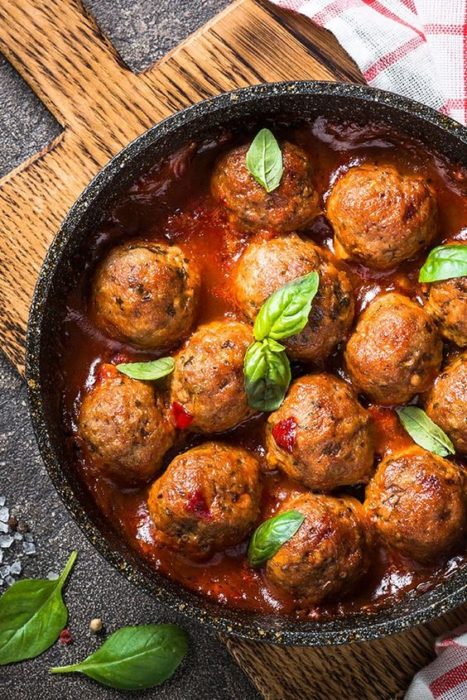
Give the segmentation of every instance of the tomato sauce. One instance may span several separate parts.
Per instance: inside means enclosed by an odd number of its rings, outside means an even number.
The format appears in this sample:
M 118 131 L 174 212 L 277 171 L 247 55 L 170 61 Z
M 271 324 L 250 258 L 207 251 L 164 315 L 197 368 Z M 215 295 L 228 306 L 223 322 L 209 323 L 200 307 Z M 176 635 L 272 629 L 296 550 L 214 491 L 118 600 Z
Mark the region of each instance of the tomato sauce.
M 89 242 L 79 283 L 67 300 L 60 341 L 60 370 L 57 388 L 62 398 L 64 435 L 76 439 L 78 409 L 83 393 L 93 385 L 101 363 L 153 359 L 158 356 L 109 339 L 94 327 L 88 312 L 89 285 L 96 264 L 115 244 L 134 237 L 177 244 L 201 267 L 203 284 L 198 322 L 241 317 L 234 306 L 231 281 L 233 268 L 249 238 L 231 227 L 209 193 L 210 174 L 217 156 L 240 140 L 226 133 L 217 139 L 200 144 L 190 144 L 140 178 L 121 199 L 110 216 Z M 266 582 L 262 571 L 249 568 L 246 558 L 247 541 L 214 556 L 207 562 L 195 563 L 159 543 L 146 507 L 147 489 L 124 489 L 97 474 L 79 449 L 75 451 L 75 466 L 93 499 L 117 532 L 155 568 L 192 590 L 225 605 L 260 612 L 324 618 L 361 610 L 372 611 L 389 604 L 411 592 L 424 592 L 465 564 L 464 553 L 426 567 L 381 547 L 374 552 L 371 569 L 356 591 L 337 602 L 325 603 L 308 610 L 298 610 L 295 601 Z M 436 243 L 467 239 L 467 173 L 414 140 L 381 125 L 338 124 L 319 118 L 313 123 L 294 128 L 283 126 L 274 129 L 277 136 L 286 136 L 306 149 L 315 167 L 315 184 L 324 201 L 332 183 L 347 167 L 364 162 L 395 162 L 400 169 L 412 167 L 430 178 L 437 193 L 440 212 L 440 234 Z M 345 265 L 354 283 L 358 314 L 381 291 L 397 290 L 419 300 L 424 293 L 416 278 L 425 255 L 389 271 L 376 272 L 357 264 Z M 413 442 L 400 425 L 394 410 L 367 404 L 375 426 L 377 459 Z M 261 520 L 275 513 L 286 496 L 303 489 L 283 476 L 265 471 Z M 223 440 L 252 450 L 264 466 L 263 428 L 266 416 L 260 416 L 219 437 Z M 322 215 L 302 235 L 333 251 L 331 227 Z M 177 453 L 210 438 L 184 433 L 184 437 L 166 459 L 167 464 Z M 345 378 L 340 348 L 329 360 L 327 368 Z M 190 416 L 178 411 L 178 426 L 188 428 Z M 363 500 L 364 487 L 341 489 Z M 293 426 L 284 426 L 283 441 L 293 440 Z M 304 364 L 293 364 L 295 376 L 311 370 Z M 206 516 L 204 503 L 194 500 L 193 508 Z

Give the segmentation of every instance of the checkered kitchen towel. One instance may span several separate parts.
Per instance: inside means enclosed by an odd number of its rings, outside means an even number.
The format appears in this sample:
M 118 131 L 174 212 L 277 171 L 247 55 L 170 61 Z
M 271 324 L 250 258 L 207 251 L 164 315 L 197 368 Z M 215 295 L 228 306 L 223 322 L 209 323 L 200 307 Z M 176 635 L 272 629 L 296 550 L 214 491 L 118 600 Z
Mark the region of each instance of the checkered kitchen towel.
M 358 65 L 367 82 L 373 86 L 408 96 L 451 116 L 462 123 L 467 124 L 467 0 L 272 0 L 279 6 L 302 13 L 332 32 Z M 436 641 L 436 660 L 416 675 L 404 700 L 467 700 L 467 625 Z
M 272 0 L 279 6 L 302 13 L 332 32 L 358 65 L 367 82 L 373 86 L 413 98 L 451 116 L 463 123 L 467 123 L 467 0 Z

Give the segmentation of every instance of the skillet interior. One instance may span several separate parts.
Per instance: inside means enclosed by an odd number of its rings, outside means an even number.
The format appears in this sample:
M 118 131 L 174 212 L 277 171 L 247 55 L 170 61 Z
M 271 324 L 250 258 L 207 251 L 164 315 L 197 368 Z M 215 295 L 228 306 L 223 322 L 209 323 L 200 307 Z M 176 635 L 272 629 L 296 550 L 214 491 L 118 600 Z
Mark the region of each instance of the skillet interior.
M 156 161 L 178 149 L 188 141 L 205 139 L 220 129 L 271 118 L 307 120 L 319 116 L 365 124 L 369 121 L 382 122 L 419 139 L 451 160 L 467 165 L 467 130 L 450 119 L 407 99 L 365 87 L 315 82 L 298 82 L 263 85 L 236 91 L 199 104 L 167 119 L 137 139 L 113 159 L 98 175 L 83 193 L 70 212 L 49 251 L 40 273 L 31 310 L 27 343 L 27 373 L 33 422 L 40 449 L 52 481 L 74 518 L 100 553 L 132 582 L 150 591 L 160 602 L 216 629 L 254 640 L 286 644 L 323 645 L 376 638 L 435 617 L 467 600 L 467 569 L 463 569 L 450 579 L 422 595 L 407 597 L 395 606 L 370 615 L 362 613 L 325 622 L 298 621 L 282 617 L 254 615 L 224 608 L 192 593 L 147 567 L 110 528 L 75 475 L 60 429 L 60 407 L 54 388 L 57 371 L 57 350 L 58 324 L 64 301 L 75 277 L 77 254 L 86 243 L 87 236 L 103 221 L 122 192 Z

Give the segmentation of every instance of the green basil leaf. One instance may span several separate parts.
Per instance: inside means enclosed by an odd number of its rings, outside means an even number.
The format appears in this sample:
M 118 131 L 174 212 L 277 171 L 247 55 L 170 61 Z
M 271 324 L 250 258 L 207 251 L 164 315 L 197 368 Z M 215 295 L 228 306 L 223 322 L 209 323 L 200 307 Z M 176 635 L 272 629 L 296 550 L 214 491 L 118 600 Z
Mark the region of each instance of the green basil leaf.
M 244 365 L 245 387 L 249 405 L 256 410 L 263 411 L 272 411 L 277 409 L 283 401 L 291 379 L 290 363 L 284 350 L 278 351 L 275 343 L 271 348 L 269 338 L 262 341 L 252 343 L 245 354 Z
M 178 625 L 166 624 L 154 624 L 121 628 L 113 634 L 93 653 L 80 663 L 49 669 L 52 674 L 79 672 L 106 686 L 122 690 L 141 690 L 162 684 L 165 680 L 171 677 L 187 653 L 188 641 L 186 633 Z
M 285 339 L 300 332 L 307 325 L 313 299 L 318 291 L 319 283 L 319 274 L 314 271 L 283 286 L 271 295 L 262 306 L 256 318 L 254 326 L 254 335 L 256 340 L 261 340 L 267 337 L 277 340 Z
M 38 656 L 53 644 L 66 624 L 68 616 L 68 612 L 62 600 L 61 591 L 77 556 L 77 552 L 73 550 L 62 573 L 57 580 L 33 580 L 27 579 L 14 583 L 0 598 L 0 665 L 7 664 Z
M 427 283 L 445 280 L 460 277 L 467 276 L 467 245 L 442 245 L 431 250 L 424 264 L 420 270 L 419 277 L 420 282 Z
M 255 531 L 250 541 L 248 549 L 248 557 L 250 565 L 254 567 L 260 566 L 274 555 L 284 543 L 288 541 L 298 530 L 306 517 L 299 512 L 294 510 L 290 510 L 279 514 L 263 522 Z
M 174 359 L 171 357 L 165 357 L 153 361 L 143 362 L 125 363 L 116 365 L 117 370 L 131 378 L 135 379 L 148 381 L 157 380 L 164 377 L 173 372 L 175 365 Z
M 430 419 L 423 409 L 413 406 L 396 409 L 399 418 L 404 428 L 416 443 L 420 446 L 442 457 L 455 454 L 455 449 L 453 444 L 445 432 Z
M 261 129 L 253 140 L 246 155 L 246 165 L 249 172 L 262 187 L 269 193 L 279 186 L 283 173 L 283 163 L 281 150 L 275 137 L 268 128 Z

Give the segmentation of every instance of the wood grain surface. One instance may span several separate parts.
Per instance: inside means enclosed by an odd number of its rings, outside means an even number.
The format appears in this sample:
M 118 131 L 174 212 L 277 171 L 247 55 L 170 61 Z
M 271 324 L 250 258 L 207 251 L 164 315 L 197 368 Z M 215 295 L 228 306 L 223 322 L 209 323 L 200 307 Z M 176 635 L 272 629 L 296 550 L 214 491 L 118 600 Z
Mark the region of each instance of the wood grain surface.
M 317 79 L 363 82 L 359 70 L 330 34 L 301 18 L 286 13 L 264 2 L 239 0 L 149 70 L 136 75 L 127 68 L 78 0 L 0 0 L 0 49 L 63 126 L 61 136 L 0 181 L 0 336 L 2 349 L 21 372 L 24 364 L 24 343 L 28 311 L 37 274 L 47 248 L 72 203 L 93 176 L 123 146 L 165 116 L 188 105 L 215 94 L 246 85 L 280 80 Z M 281 648 L 224 638 L 229 649 L 266 699 L 381 700 L 401 697 L 411 675 L 431 657 L 433 636 L 466 618 L 465 607 L 429 625 L 379 642 L 318 649 Z

